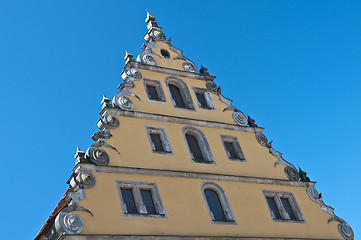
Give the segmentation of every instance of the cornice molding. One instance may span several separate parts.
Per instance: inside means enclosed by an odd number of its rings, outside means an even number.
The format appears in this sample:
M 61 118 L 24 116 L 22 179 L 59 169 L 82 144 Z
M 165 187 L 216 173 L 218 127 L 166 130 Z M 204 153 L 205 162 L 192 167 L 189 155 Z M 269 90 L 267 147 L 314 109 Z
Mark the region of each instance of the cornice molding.
M 108 108 L 103 108 L 99 114 L 103 116 L 107 114 L 114 114 L 127 117 L 141 118 L 151 120 L 155 120 L 169 122 L 173 122 L 186 125 L 191 125 L 205 127 L 210 127 L 224 129 L 240 131 L 247 132 L 253 132 L 258 133 L 262 132 L 264 128 L 258 127 L 253 127 L 241 126 L 234 124 L 225 123 L 195 119 L 181 117 L 164 115 L 160 114 L 150 113 L 135 111 L 123 111 L 117 108 L 113 108 L 107 107 Z
M 310 185 L 314 186 L 315 182 L 308 182 L 308 185 L 304 182 L 286 180 L 280 179 L 264 178 L 260 177 L 240 176 L 225 174 L 206 173 L 176 170 L 153 169 L 147 168 L 124 167 L 122 166 L 98 166 L 91 164 L 81 163 L 76 165 L 73 169 L 76 172 L 82 170 L 93 172 L 118 173 L 133 174 L 140 175 L 163 176 L 183 178 L 190 178 L 207 180 L 218 181 L 222 181 L 241 182 L 250 183 L 265 184 L 278 185 L 300 187 L 306 187 Z
M 208 81 L 212 81 L 217 77 L 209 75 L 204 75 L 196 73 L 188 72 L 180 70 L 167 68 L 163 67 L 150 65 L 146 64 L 143 64 L 139 62 L 134 62 L 134 65 L 140 69 L 142 69 L 157 72 L 166 74 L 170 75 L 174 75 L 178 77 L 185 77 L 200 80 Z

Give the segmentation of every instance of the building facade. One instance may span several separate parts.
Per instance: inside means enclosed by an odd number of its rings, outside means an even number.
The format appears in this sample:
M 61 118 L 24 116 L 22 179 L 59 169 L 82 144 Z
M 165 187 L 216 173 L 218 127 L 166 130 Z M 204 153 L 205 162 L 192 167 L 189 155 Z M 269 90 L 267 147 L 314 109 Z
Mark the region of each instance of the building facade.
M 136 59 L 127 52 L 125 58 L 125 69 L 121 75 L 124 82 L 118 86 L 119 91 L 112 100 L 104 96 L 102 102 L 101 119 L 96 123 L 100 130 L 91 137 L 96 142 L 84 152 L 78 148 L 76 155 L 76 165 L 68 182 L 68 189 L 35 238 L 52 240 L 57 239 L 81 240 L 110 239 L 261 239 L 354 239 L 353 231 L 345 221 L 334 214 L 333 208 L 324 204 L 322 196 L 315 188 L 315 182 L 310 181 L 304 172 L 282 158 L 282 154 L 274 149 L 254 120 L 232 105 L 232 101 L 223 96 L 220 88 L 213 82 L 215 78 L 202 66 L 199 71 L 196 65 L 184 56 L 182 51 L 171 44 L 153 18 L 149 13 L 146 19 L 148 30 L 145 35 L 143 49 Z

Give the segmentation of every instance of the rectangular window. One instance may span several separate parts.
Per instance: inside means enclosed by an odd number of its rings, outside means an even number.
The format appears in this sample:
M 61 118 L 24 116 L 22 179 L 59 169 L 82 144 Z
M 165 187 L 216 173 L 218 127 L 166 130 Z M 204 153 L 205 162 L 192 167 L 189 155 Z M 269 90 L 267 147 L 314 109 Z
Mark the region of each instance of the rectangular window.
M 161 102 L 165 102 L 165 96 L 160 82 L 155 80 L 149 79 L 143 79 L 143 81 L 146 91 L 148 98 L 148 100 Z
M 264 190 L 263 193 L 265 197 L 271 216 L 275 221 L 279 221 L 298 222 L 304 221 L 304 218 L 298 205 L 292 193 L 288 192 L 268 190 Z
M 269 206 L 271 212 L 272 218 L 277 219 L 281 219 L 281 216 L 278 209 L 276 205 L 275 199 L 272 197 L 267 197 L 267 202 Z
M 239 143 L 237 139 L 238 138 L 234 136 L 222 135 L 221 134 L 221 139 L 223 143 L 224 148 L 227 156 L 230 160 L 235 160 L 244 161 L 246 160 L 242 150 Z
M 195 93 L 198 104 L 199 107 L 203 109 L 215 109 L 210 93 L 205 89 L 199 88 L 193 88 L 194 92 Z
M 154 183 L 144 182 L 122 181 L 117 181 L 118 190 L 119 188 L 122 211 L 125 216 L 143 216 L 160 217 L 164 217 L 165 213 L 156 184 Z
M 172 152 L 171 148 L 166 132 L 164 128 L 149 126 L 145 126 L 148 137 L 152 151 L 155 153 L 171 154 Z
M 150 133 L 151 140 L 154 147 L 154 150 L 158 152 L 164 152 L 164 149 L 163 144 L 161 139 L 160 134 L 156 133 Z
M 121 193 L 122 195 L 123 200 L 126 207 L 126 213 L 131 214 L 137 213 L 138 212 L 136 208 L 132 191 L 132 189 L 122 189 Z
M 141 196 L 144 204 L 146 208 L 148 214 L 156 214 L 156 210 L 153 202 L 152 195 L 150 190 L 140 190 Z

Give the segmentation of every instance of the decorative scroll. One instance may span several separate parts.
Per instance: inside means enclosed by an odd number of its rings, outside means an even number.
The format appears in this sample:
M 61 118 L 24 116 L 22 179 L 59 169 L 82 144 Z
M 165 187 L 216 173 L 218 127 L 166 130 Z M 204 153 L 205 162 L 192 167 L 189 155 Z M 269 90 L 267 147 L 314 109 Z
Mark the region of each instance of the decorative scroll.
M 342 219 L 335 215 L 334 210 L 332 207 L 328 206 L 324 203 L 323 198 L 321 194 L 318 194 L 317 190 L 312 186 L 308 184 L 307 193 L 308 195 L 311 200 L 320 204 L 322 210 L 330 214 L 331 218 L 327 221 L 329 222 L 333 221 L 337 221 L 341 224 L 338 224 L 338 230 L 344 239 L 349 240 L 354 240 L 354 234 L 352 228 Z
M 95 186 L 96 182 L 95 176 L 90 172 L 85 170 L 80 170 L 78 173 L 78 174 L 75 179 L 76 183 L 80 186 L 80 188 L 84 189 L 85 188 L 90 188 Z
M 257 132 L 256 134 L 256 138 L 257 140 L 262 146 L 267 147 L 268 147 L 268 140 L 266 136 L 260 132 Z
M 105 166 L 109 164 L 109 157 L 105 150 L 97 148 L 91 147 L 87 150 L 86 155 L 87 159 L 88 159 L 93 163 L 96 165 Z
M 114 115 L 108 114 L 105 118 L 106 123 L 111 129 L 115 129 L 115 128 L 119 127 L 119 123 L 120 125 L 119 121 Z
M 156 65 L 156 61 L 155 60 L 152 56 L 148 55 L 144 55 L 142 58 L 142 62 L 146 64 L 154 66 Z
M 284 170 L 287 177 L 292 181 L 296 181 L 298 180 L 300 176 L 299 177 L 299 173 L 295 167 L 287 166 Z
M 239 111 L 237 111 L 233 113 L 232 116 L 234 120 L 238 125 L 243 126 L 247 126 L 248 120 L 246 116 L 241 112 Z
M 184 70 L 188 72 L 191 72 L 196 73 L 197 71 L 197 67 L 191 62 L 185 62 L 184 64 L 183 62 L 183 66 L 182 64 Z
M 84 225 L 82 220 L 80 216 L 74 213 L 60 212 L 56 218 L 55 221 L 55 227 L 58 232 L 64 232 L 67 234 L 79 234 L 83 231 L 83 227 Z
M 212 81 L 208 81 L 207 80 L 206 85 L 207 90 L 211 92 L 211 93 L 218 94 L 219 92 L 219 90 L 216 84 Z
M 338 225 L 338 229 L 340 233 L 345 239 L 349 240 L 353 240 L 354 238 L 354 234 L 352 228 L 345 222 L 342 223 Z
M 123 96 L 119 96 L 116 100 L 116 103 L 119 108 L 123 110 L 130 111 L 132 111 L 134 109 L 134 105 L 132 101 L 127 97 Z

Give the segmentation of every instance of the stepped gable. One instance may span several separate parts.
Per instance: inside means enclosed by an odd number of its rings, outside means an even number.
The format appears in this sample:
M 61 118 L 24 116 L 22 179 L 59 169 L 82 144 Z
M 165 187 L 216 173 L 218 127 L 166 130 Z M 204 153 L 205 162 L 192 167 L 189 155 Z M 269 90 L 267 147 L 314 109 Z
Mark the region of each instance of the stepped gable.
M 183 51 L 173 46 L 153 17 L 147 12 L 146 22 L 148 30 L 144 36 L 145 42 L 139 55 L 135 58 L 126 50 L 124 71 L 120 74 L 123 81 L 118 87 L 119 91 L 112 99 L 102 96 L 100 118 L 96 123 L 99 129 L 91 138 L 95 141 L 85 152 L 77 147 L 74 171 L 68 182 L 69 186 L 65 194 L 35 238 L 40 239 L 166 239 L 269 239 L 348 239 L 355 239 L 351 227 L 334 213 L 334 209 L 324 203 L 323 197 L 315 188 L 315 183 L 308 178 L 306 173 L 283 158 L 281 153 L 273 148 L 273 141 L 269 141 L 256 121 L 232 105 L 232 101 L 223 95 L 221 89 L 205 67 L 198 68 L 195 63 L 184 56 Z M 209 200 L 215 192 L 221 211 L 213 206 Z M 188 205 L 186 196 L 193 200 Z M 191 145 L 193 140 L 198 148 Z M 195 221 L 199 226 L 194 228 Z M 202 194 L 197 193 L 201 188 Z M 260 204 L 250 206 L 246 204 Z

